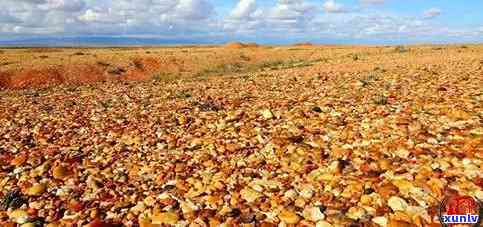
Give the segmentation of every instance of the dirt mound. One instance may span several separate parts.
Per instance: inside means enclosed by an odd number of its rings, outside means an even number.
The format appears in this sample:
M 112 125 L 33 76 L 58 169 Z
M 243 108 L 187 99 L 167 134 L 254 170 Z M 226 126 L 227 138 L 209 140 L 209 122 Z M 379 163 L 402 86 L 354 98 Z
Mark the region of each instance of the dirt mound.
M 9 87 L 11 75 L 11 73 L 7 72 L 0 72 L 0 89 L 3 89 Z
M 256 43 L 252 42 L 250 43 L 245 44 L 246 47 L 255 48 L 259 47 L 260 45 Z
M 36 88 L 40 88 L 63 84 L 73 84 L 77 85 L 93 83 L 101 81 L 116 80 L 143 80 L 150 79 L 155 72 L 160 69 L 161 65 L 158 59 L 152 58 L 134 58 L 129 65 L 116 65 L 101 61 L 91 64 L 86 64 L 54 66 L 32 69 L 26 69 L 15 72 L 5 71 L 0 73 L 0 89 L 13 89 Z
M 52 85 L 60 84 L 64 82 L 64 78 L 62 77 L 63 71 L 61 67 L 50 67 L 43 69 L 33 69 L 25 70 L 19 73 L 12 77 L 9 81 L 8 87 L 16 89 L 35 87 L 44 87 Z
M 126 74 L 121 78 L 119 79 L 128 80 L 144 80 L 151 79 L 151 78 L 159 68 L 160 68 L 161 64 L 158 59 L 154 58 L 136 58 L 132 60 L 132 65 L 128 70 Z
M 86 64 L 84 65 L 74 65 L 69 67 L 65 67 L 61 70 L 62 72 L 62 77 L 66 84 L 84 84 L 91 83 L 99 81 L 104 81 L 109 78 L 106 76 L 102 67 L 98 65 L 90 65 Z
M 232 42 L 225 44 L 226 49 L 227 48 L 234 49 L 241 49 L 246 47 L 246 45 L 240 42 Z
M 256 48 L 260 46 L 259 44 L 253 42 L 249 43 L 235 42 L 230 42 L 224 45 L 225 48 L 234 49 L 251 48 Z
M 297 43 L 293 44 L 293 46 L 304 47 L 310 47 L 315 45 L 309 42 L 303 42 L 301 43 Z

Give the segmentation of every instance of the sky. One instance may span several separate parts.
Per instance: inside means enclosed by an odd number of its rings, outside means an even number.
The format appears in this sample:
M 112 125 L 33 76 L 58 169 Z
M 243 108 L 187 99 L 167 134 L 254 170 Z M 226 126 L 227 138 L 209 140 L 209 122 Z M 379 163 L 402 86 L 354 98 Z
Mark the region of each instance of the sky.
M 45 42 L 63 39 L 81 43 L 88 40 L 101 40 L 105 42 L 112 40 L 137 40 L 137 42 L 202 43 L 221 43 L 233 40 L 266 44 L 282 44 L 300 42 L 306 42 L 340 44 L 378 44 L 483 42 L 483 0 L 467 0 L 463 1 L 447 0 L 1 0 L 0 15 L 0 43 Z

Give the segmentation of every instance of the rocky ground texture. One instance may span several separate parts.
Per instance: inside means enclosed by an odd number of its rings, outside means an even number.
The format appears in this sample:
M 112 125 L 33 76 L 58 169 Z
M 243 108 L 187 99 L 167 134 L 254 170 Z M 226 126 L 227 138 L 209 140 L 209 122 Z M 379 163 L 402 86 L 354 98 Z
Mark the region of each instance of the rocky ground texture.
M 440 226 L 437 216 L 439 203 L 445 196 L 459 194 L 483 198 L 483 57 L 481 47 L 452 47 L 419 49 L 415 47 L 407 52 L 374 52 L 359 59 L 350 57 L 303 67 L 286 68 L 191 79 L 109 82 L 78 86 L 62 85 L 45 89 L 5 90 L 0 93 L 0 226 L 9 226 L 196 226 Z

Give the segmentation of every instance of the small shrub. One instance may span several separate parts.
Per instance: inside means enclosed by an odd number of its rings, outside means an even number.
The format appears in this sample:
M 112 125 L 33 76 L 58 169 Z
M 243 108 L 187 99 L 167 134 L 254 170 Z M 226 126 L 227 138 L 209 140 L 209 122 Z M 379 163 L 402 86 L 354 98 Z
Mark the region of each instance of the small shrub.
M 315 62 L 321 62 L 328 63 L 329 59 L 325 58 L 318 58 L 312 61 Z
M 287 61 L 275 60 L 277 61 L 264 62 L 259 65 L 258 68 L 264 69 L 277 70 L 284 69 L 297 68 L 306 67 L 314 65 L 317 61 L 317 60 L 308 61 L 304 60 L 291 60 Z
M 113 107 L 113 105 L 112 100 L 107 100 L 105 101 L 100 101 L 100 103 L 104 109 L 108 109 L 112 107 Z
M 264 62 L 260 64 L 260 68 L 264 68 L 273 69 L 271 70 L 275 69 L 279 69 L 280 67 L 280 66 L 284 64 L 284 62 L 280 60 L 275 60 L 277 61 Z
M 194 102 L 193 105 L 197 107 L 202 111 L 204 112 L 213 111 L 217 111 L 222 110 L 222 107 L 218 105 L 212 101 L 210 100 L 211 101 L 198 102 Z
M 240 63 L 230 63 L 228 64 L 223 64 L 216 66 L 212 68 L 205 69 L 200 72 L 199 71 L 196 75 L 196 77 L 203 77 L 215 75 L 217 76 L 230 73 L 238 73 L 243 71 L 243 65 Z
M 135 59 L 133 60 L 132 61 L 132 62 L 135 67 L 135 68 L 140 69 L 144 69 L 144 65 L 141 59 Z
M 113 68 L 108 70 L 108 73 L 111 74 L 120 75 L 126 72 L 126 70 L 120 67 L 113 67 Z
M 377 72 L 382 72 L 383 73 L 387 71 L 387 70 L 381 67 L 378 66 L 373 69 L 373 70 Z
M 395 52 L 398 53 L 404 53 L 410 51 L 404 46 L 396 46 L 395 48 Z
M 41 59 L 46 59 L 50 57 L 46 55 L 42 55 L 38 57 Z
M 181 91 L 177 93 L 176 94 L 176 98 L 183 99 L 189 98 L 193 96 L 192 95 L 191 92 L 187 91 Z
M 174 74 L 168 73 L 157 73 L 152 76 L 153 81 L 158 82 L 168 82 L 173 81 L 179 78 L 179 76 Z
M 386 96 L 382 95 L 378 95 L 373 99 L 374 103 L 374 104 L 379 105 L 384 105 L 388 104 L 388 98 Z
M 97 64 L 101 66 L 106 67 L 110 66 L 110 64 L 102 61 L 97 61 Z
M 247 56 L 242 54 L 241 56 L 240 54 L 240 59 L 244 61 L 250 61 L 251 60 L 250 57 Z
M 80 56 L 87 55 L 85 53 L 81 52 L 76 52 L 72 55 L 76 56 Z

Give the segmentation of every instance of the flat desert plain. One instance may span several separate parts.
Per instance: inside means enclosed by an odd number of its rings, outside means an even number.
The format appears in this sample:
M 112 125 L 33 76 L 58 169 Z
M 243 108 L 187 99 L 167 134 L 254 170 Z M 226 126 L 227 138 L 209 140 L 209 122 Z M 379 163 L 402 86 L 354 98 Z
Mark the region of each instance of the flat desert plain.
M 289 46 L 263 46 L 233 43 L 223 46 L 136 47 L 112 48 L 56 48 L 0 49 L 0 226 L 168 226 L 439 226 L 439 205 L 446 196 L 467 195 L 483 199 L 483 45 L 407 46 L 323 46 L 304 44 Z

